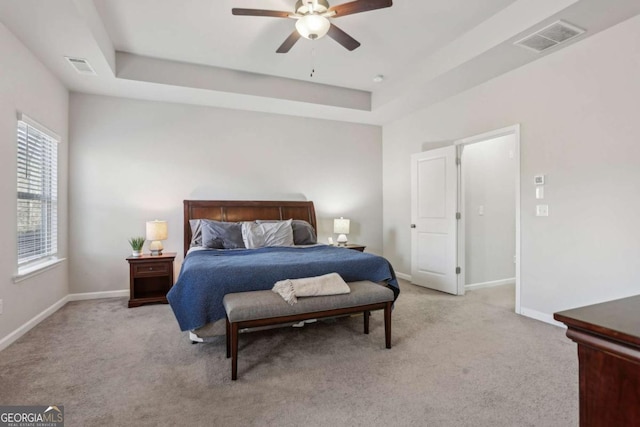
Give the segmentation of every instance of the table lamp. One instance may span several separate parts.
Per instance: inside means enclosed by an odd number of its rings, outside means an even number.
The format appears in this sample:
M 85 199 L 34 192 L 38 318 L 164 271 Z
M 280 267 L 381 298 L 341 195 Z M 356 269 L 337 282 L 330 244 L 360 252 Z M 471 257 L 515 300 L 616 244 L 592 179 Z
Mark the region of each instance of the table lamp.
M 162 255 L 163 246 L 161 242 L 162 240 L 166 240 L 168 237 L 168 227 L 166 221 L 155 220 L 146 222 L 146 236 L 147 240 L 151 241 L 149 247 L 152 256 Z
M 346 246 L 348 240 L 346 235 L 349 234 L 350 223 L 350 219 L 345 219 L 342 217 L 338 219 L 334 219 L 334 233 L 339 235 L 337 239 L 338 245 L 342 246 Z

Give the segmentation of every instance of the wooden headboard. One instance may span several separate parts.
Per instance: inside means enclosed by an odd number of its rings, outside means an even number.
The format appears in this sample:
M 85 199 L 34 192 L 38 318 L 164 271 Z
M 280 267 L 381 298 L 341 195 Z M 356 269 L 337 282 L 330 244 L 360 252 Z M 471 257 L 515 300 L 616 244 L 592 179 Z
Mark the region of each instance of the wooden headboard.
M 184 220 L 183 224 L 184 232 L 184 256 L 190 248 L 191 236 L 190 219 L 207 219 L 232 222 L 245 221 L 251 221 L 259 219 L 266 220 L 284 220 L 293 219 L 304 220 L 310 223 L 317 232 L 315 209 L 312 201 L 227 201 L 205 200 L 184 200 Z

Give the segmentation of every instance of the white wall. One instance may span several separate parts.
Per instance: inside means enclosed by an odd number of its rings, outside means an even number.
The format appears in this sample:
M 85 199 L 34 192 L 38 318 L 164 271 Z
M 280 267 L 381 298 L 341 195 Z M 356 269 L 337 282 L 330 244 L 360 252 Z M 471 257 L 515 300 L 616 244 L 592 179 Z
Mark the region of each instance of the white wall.
M 382 144 L 380 127 L 301 118 L 271 114 L 77 94 L 72 94 L 70 105 L 70 216 L 73 225 L 70 235 L 72 260 L 70 276 L 72 293 L 128 289 L 128 268 L 124 258 L 131 252 L 126 239 L 135 235 L 144 235 L 145 220 L 168 219 L 169 238 L 164 244 L 165 250 L 179 253 L 176 270 L 182 258 L 182 203 L 183 199 L 290 200 L 311 200 L 315 203 L 321 242 L 332 234 L 333 218 L 341 216 L 352 219 L 350 241 L 367 245 L 367 251 L 382 253 Z
M 640 271 L 637 266 L 640 255 L 640 232 L 637 226 L 637 218 L 640 211 L 640 127 L 638 123 L 640 91 L 640 15 L 612 28 L 429 108 L 415 113 L 383 128 L 384 247 L 386 256 L 400 272 L 410 272 L 410 196 L 409 155 L 457 139 L 521 123 L 521 301 L 523 313 L 548 320 L 554 311 L 640 293 Z M 536 217 L 533 175 L 547 174 L 545 197 L 551 213 L 548 218 Z
M 67 295 L 68 291 L 68 267 L 66 262 L 41 274 L 18 283 L 13 283 L 13 276 L 17 273 L 16 232 L 17 217 L 16 180 L 17 111 L 21 111 L 62 136 L 58 156 L 59 166 L 58 183 L 59 201 L 58 210 L 59 220 L 58 241 L 59 253 L 63 258 L 67 253 L 67 160 L 68 92 L 59 82 L 4 25 L 0 23 L 0 87 L 0 170 L 2 186 L 0 190 L 0 241 L 0 298 L 4 303 L 4 312 L 0 316 L 0 341 L 28 321 Z
M 508 135 L 464 146 L 462 157 L 462 174 L 465 196 L 463 213 L 465 228 L 465 284 L 470 285 L 515 278 L 514 256 L 515 252 L 515 177 L 516 170 L 515 147 L 515 135 Z

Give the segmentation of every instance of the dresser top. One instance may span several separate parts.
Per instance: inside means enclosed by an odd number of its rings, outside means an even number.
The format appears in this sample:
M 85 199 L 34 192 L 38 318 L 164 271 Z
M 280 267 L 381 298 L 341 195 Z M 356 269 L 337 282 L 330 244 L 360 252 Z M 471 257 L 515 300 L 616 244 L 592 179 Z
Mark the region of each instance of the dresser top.
M 164 252 L 160 255 L 155 255 L 145 254 L 138 256 L 129 256 L 125 259 L 128 261 L 146 261 L 144 262 L 153 261 L 161 261 L 159 260 L 165 261 L 170 259 L 173 260 L 176 256 L 176 252 Z
M 579 329 L 613 339 L 640 346 L 640 295 L 573 309 L 560 312 L 554 314 L 555 319 L 566 324 L 570 328 Z

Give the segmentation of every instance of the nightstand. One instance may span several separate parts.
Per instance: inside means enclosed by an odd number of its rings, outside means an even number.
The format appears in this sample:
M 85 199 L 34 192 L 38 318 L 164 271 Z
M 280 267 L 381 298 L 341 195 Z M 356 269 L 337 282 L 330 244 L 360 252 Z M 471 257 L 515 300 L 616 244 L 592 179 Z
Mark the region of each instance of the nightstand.
M 366 246 L 362 245 L 354 244 L 349 244 L 348 242 L 348 244 L 344 246 L 339 246 L 341 247 L 349 249 L 356 250 L 362 252 L 365 250 Z
M 173 263 L 177 253 L 166 252 L 161 255 L 156 256 L 144 255 L 137 257 L 130 256 L 126 258 L 130 267 L 130 299 L 128 303 L 128 307 L 136 307 L 148 303 L 167 303 L 166 295 L 173 285 L 174 281 Z

